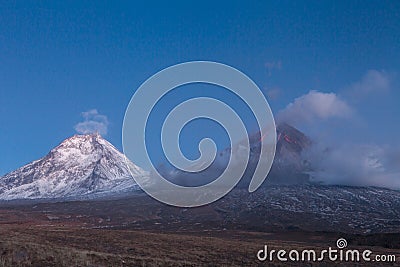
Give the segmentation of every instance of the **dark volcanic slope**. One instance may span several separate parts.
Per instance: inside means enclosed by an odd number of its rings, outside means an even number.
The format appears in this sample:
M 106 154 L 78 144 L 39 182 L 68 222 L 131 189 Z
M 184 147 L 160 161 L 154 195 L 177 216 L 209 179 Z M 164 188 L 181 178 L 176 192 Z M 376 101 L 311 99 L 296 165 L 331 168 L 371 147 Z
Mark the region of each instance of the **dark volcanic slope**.
M 333 186 L 307 185 L 294 185 L 290 186 L 271 186 L 258 190 L 254 193 L 250 194 L 242 190 L 233 192 L 225 198 L 215 204 L 217 208 L 226 211 L 225 221 L 246 226 L 250 226 L 260 230 L 266 227 L 286 229 L 300 229 L 312 231 L 329 231 L 355 233 L 400 232 L 400 192 L 381 188 Z
M 391 190 L 376 188 L 306 185 L 281 185 L 264 187 L 251 194 L 244 189 L 238 189 L 234 190 L 222 199 L 210 205 L 198 208 L 186 209 L 173 207 L 162 204 L 143 194 L 123 199 L 39 204 L 8 208 L 1 215 L 0 222 L 13 220 L 21 223 L 38 220 L 43 224 L 54 223 L 65 224 L 75 224 L 86 227 L 114 228 L 125 227 L 136 229 L 192 230 L 229 229 L 236 229 L 268 232 L 293 230 L 322 231 L 352 233 L 400 233 L 400 192 Z
M 305 134 L 293 127 L 285 123 L 276 126 L 277 136 L 276 151 L 274 161 L 266 182 L 270 184 L 303 184 L 310 182 L 308 171 L 310 171 L 309 164 L 303 160 L 302 153 L 311 146 L 312 142 Z M 197 174 L 183 172 L 175 169 L 171 170 L 159 170 L 166 176 L 176 183 L 187 186 L 196 186 L 203 185 L 212 181 L 222 174 L 228 163 L 232 148 L 229 147 L 217 153 L 216 161 L 207 169 Z M 249 136 L 250 148 L 250 152 L 249 163 L 243 177 L 237 187 L 248 187 L 250 180 L 259 161 L 261 148 L 261 142 L 263 138 L 258 131 Z M 238 152 L 233 149 L 233 154 Z
M 293 127 L 285 123 L 277 125 L 277 137 L 276 152 L 272 168 L 268 176 L 267 183 L 274 184 L 304 184 L 310 181 L 308 173 L 309 169 L 309 163 L 303 160 L 302 153 L 311 146 L 312 142 L 305 134 Z

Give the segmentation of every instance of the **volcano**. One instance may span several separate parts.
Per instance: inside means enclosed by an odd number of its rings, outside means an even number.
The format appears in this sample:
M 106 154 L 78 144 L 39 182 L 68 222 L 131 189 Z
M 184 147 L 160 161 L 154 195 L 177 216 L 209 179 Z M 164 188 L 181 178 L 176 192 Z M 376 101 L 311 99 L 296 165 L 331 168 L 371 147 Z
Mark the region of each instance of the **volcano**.
M 6 200 L 17 199 L 65 198 L 72 199 L 92 198 L 98 196 L 106 195 L 139 190 L 139 188 L 135 182 L 133 176 L 148 176 L 146 172 L 125 158 L 126 157 L 112 145 L 98 134 L 90 134 L 88 135 L 76 135 L 63 141 L 62 143 L 53 149 L 44 157 L 38 160 L 32 162 L 0 178 L 0 199 Z
M 277 136 L 276 145 L 276 150 L 273 164 L 266 181 L 267 184 L 285 185 L 296 184 L 305 184 L 310 182 L 310 180 L 308 172 L 310 171 L 309 162 L 303 159 L 302 154 L 312 145 L 312 141 L 303 133 L 294 127 L 286 123 L 277 124 L 276 131 Z M 260 159 L 261 143 L 263 138 L 259 131 L 249 136 L 249 140 L 251 149 L 249 163 L 240 185 L 245 186 L 248 184 L 257 165 Z
M 306 184 L 310 182 L 310 178 L 308 173 L 310 170 L 309 162 L 304 160 L 302 154 L 312 145 L 312 141 L 303 133 L 289 124 L 283 123 L 276 126 L 277 139 L 275 156 L 271 170 L 266 181 L 267 184 L 285 185 L 296 184 Z M 229 147 L 217 153 L 215 161 L 206 169 L 198 173 L 190 173 L 181 171 L 176 169 L 168 170 L 161 170 L 162 174 L 169 178 L 172 182 L 185 186 L 198 186 L 206 184 L 212 181 L 222 174 L 229 162 L 230 154 L 240 153 L 241 151 L 236 149 L 238 145 L 234 148 Z M 259 131 L 249 135 L 250 152 L 248 165 L 244 174 L 237 187 L 247 187 L 251 179 L 255 169 L 260 159 L 261 143 L 263 138 Z
M 277 140 L 276 151 L 273 165 L 269 174 L 267 182 L 275 184 L 301 184 L 308 183 L 310 180 L 308 173 L 310 170 L 310 163 L 303 159 L 302 153 L 303 153 L 312 146 L 312 141 L 303 133 L 289 124 L 284 123 L 277 125 Z

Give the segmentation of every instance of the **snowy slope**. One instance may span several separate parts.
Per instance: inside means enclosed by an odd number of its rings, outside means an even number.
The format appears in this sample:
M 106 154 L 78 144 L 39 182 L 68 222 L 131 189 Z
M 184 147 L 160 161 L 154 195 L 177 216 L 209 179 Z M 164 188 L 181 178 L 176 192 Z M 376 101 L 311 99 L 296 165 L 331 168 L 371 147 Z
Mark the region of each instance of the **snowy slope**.
M 137 190 L 139 189 L 131 175 L 126 164 L 125 156 L 117 150 L 114 146 L 97 134 L 92 134 L 88 135 L 76 135 L 63 141 L 60 145 L 53 149 L 43 158 L 28 164 L 0 178 L 0 199 L 24 199 L 47 198 L 81 198 L 86 196 L 102 194 L 111 194 L 125 191 Z M 129 161 L 133 175 L 147 177 L 148 173 Z

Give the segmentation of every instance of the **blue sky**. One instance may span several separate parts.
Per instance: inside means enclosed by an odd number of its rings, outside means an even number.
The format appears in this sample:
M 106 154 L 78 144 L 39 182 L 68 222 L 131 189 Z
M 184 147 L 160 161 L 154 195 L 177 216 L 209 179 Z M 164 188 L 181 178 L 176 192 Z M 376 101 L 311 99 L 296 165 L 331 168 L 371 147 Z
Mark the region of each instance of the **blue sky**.
M 400 1 L 249 1 L 154 2 L 146 4 L 137 4 L 132 1 L 115 2 L 93 1 L 7 1 L 0 4 L 0 176 L 42 156 L 64 139 L 76 133 L 78 123 L 93 122 L 100 124 L 107 139 L 121 150 L 121 130 L 124 112 L 136 88 L 154 73 L 174 64 L 194 60 L 208 60 L 222 62 L 243 71 L 263 89 L 275 114 L 291 119 L 303 101 L 344 103 L 348 111 L 324 110 L 325 105 L 314 107 L 291 122 L 311 135 L 323 134 L 321 138 L 334 138 L 338 142 L 356 142 L 381 146 L 398 144 L 400 109 L 398 103 L 400 96 L 398 73 L 400 69 Z M 293 103 L 292 108 L 287 108 L 288 103 Z

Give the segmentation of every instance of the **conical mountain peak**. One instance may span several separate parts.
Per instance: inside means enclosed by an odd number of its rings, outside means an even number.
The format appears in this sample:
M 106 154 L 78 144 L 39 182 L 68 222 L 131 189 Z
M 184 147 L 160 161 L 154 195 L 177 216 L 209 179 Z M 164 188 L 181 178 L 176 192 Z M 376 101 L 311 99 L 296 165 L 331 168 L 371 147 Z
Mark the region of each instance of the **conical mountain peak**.
M 133 176 L 148 176 L 146 172 L 131 162 L 109 142 L 96 133 L 95 134 L 75 135 L 65 140 L 55 147 L 44 157 L 38 160 L 28 164 L 0 178 L 0 199 L 39 198 L 62 198 L 67 197 L 72 198 L 86 195 L 114 193 L 120 191 L 139 190 L 135 182 Z

